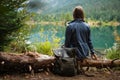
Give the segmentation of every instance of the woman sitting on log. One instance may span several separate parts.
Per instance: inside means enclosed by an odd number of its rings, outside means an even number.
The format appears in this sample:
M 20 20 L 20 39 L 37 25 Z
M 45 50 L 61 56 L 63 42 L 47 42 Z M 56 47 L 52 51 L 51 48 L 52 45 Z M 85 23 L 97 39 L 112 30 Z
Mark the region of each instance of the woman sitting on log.
M 97 56 L 95 54 L 92 43 L 90 36 L 91 38 L 90 28 L 88 24 L 84 21 L 84 14 L 83 10 L 81 6 L 77 6 L 77 8 L 76 6 L 73 12 L 73 16 L 74 20 L 69 23 L 68 24 L 67 29 L 66 27 L 65 40 L 65 47 L 72 48 L 72 47 L 76 47 L 77 49 L 77 55 L 78 59 L 82 60 L 88 57 L 89 55 L 89 48 L 91 52 L 91 58 L 95 60 L 97 60 Z

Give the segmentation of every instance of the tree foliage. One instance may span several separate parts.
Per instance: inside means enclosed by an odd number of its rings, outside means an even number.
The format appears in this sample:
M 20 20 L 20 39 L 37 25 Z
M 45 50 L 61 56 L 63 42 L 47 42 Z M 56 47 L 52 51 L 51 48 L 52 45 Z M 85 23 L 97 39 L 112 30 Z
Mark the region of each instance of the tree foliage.
M 43 10 L 43 14 L 50 15 L 51 15 L 51 14 L 56 16 L 58 20 L 59 16 L 60 18 L 63 13 L 64 15 L 65 13 L 64 17 L 61 18 L 65 19 L 63 18 L 68 16 L 69 15 L 65 15 L 67 14 L 71 15 L 74 8 L 76 6 L 81 5 L 83 8 L 85 12 L 86 17 L 88 20 L 88 18 L 93 20 L 97 20 L 110 21 L 114 20 L 119 21 L 120 21 L 120 14 L 119 16 L 120 12 L 120 7 L 119 9 L 120 0 L 55 0 L 57 5 L 55 7 L 51 7 L 47 9 L 49 10 Z
M 3 51 L 4 50 L 4 46 L 8 45 L 8 44 L 12 39 L 12 35 L 11 35 L 13 32 L 18 30 L 19 29 L 23 26 L 22 21 L 25 17 L 25 15 L 19 16 L 18 15 L 18 10 L 21 6 L 21 4 L 25 1 L 27 0 L 8 0 L 10 1 L 6 0 L 0 0 L 0 17 L 1 15 L 0 20 L 0 51 Z

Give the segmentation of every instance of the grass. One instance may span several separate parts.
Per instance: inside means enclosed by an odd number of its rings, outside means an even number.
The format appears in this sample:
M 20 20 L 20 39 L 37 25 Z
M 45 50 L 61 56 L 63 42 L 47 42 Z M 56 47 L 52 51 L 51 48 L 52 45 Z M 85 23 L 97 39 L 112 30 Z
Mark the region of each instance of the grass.
M 118 43 L 114 43 L 114 46 L 110 48 L 105 50 L 106 54 L 107 52 L 106 56 L 107 58 L 112 59 L 120 59 L 120 44 Z

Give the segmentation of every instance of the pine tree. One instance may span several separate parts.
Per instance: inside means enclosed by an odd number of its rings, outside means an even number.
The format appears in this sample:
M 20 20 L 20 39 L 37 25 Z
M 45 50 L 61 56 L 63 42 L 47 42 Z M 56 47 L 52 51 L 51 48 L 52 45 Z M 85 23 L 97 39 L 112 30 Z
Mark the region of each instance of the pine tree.
M 3 51 L 4 50 L 4 46 L 5 46 L 12 40 L 11 37 L 11 33 L 17 30 L 22 27 L 22 23 L 21 22 L 24 17 L 24 14 L 23 17 L 19 17 L 17 16 L 18 10 L 21 6 L 21 4 L 25 1 L 27 0 L 8 0 L 10 1 L 6 0 L 0 0 L 0 51 Z

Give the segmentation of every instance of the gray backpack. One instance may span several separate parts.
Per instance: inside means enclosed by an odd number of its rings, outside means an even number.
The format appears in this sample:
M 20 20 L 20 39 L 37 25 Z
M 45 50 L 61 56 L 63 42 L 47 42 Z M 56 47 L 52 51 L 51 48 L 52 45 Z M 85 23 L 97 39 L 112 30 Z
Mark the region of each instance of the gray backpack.
M 78 71 L 77 67 L 76 56 L 76 49 L 74 48 L 58 48 L 60 49 L 55 49 L 53 50 L 54 54 L 54 55 L 56 58 L 53 68 L 53 72 L 56 74 L 58 74 L 62 76 L 73 76 L 77 74 L 77 69 Z

